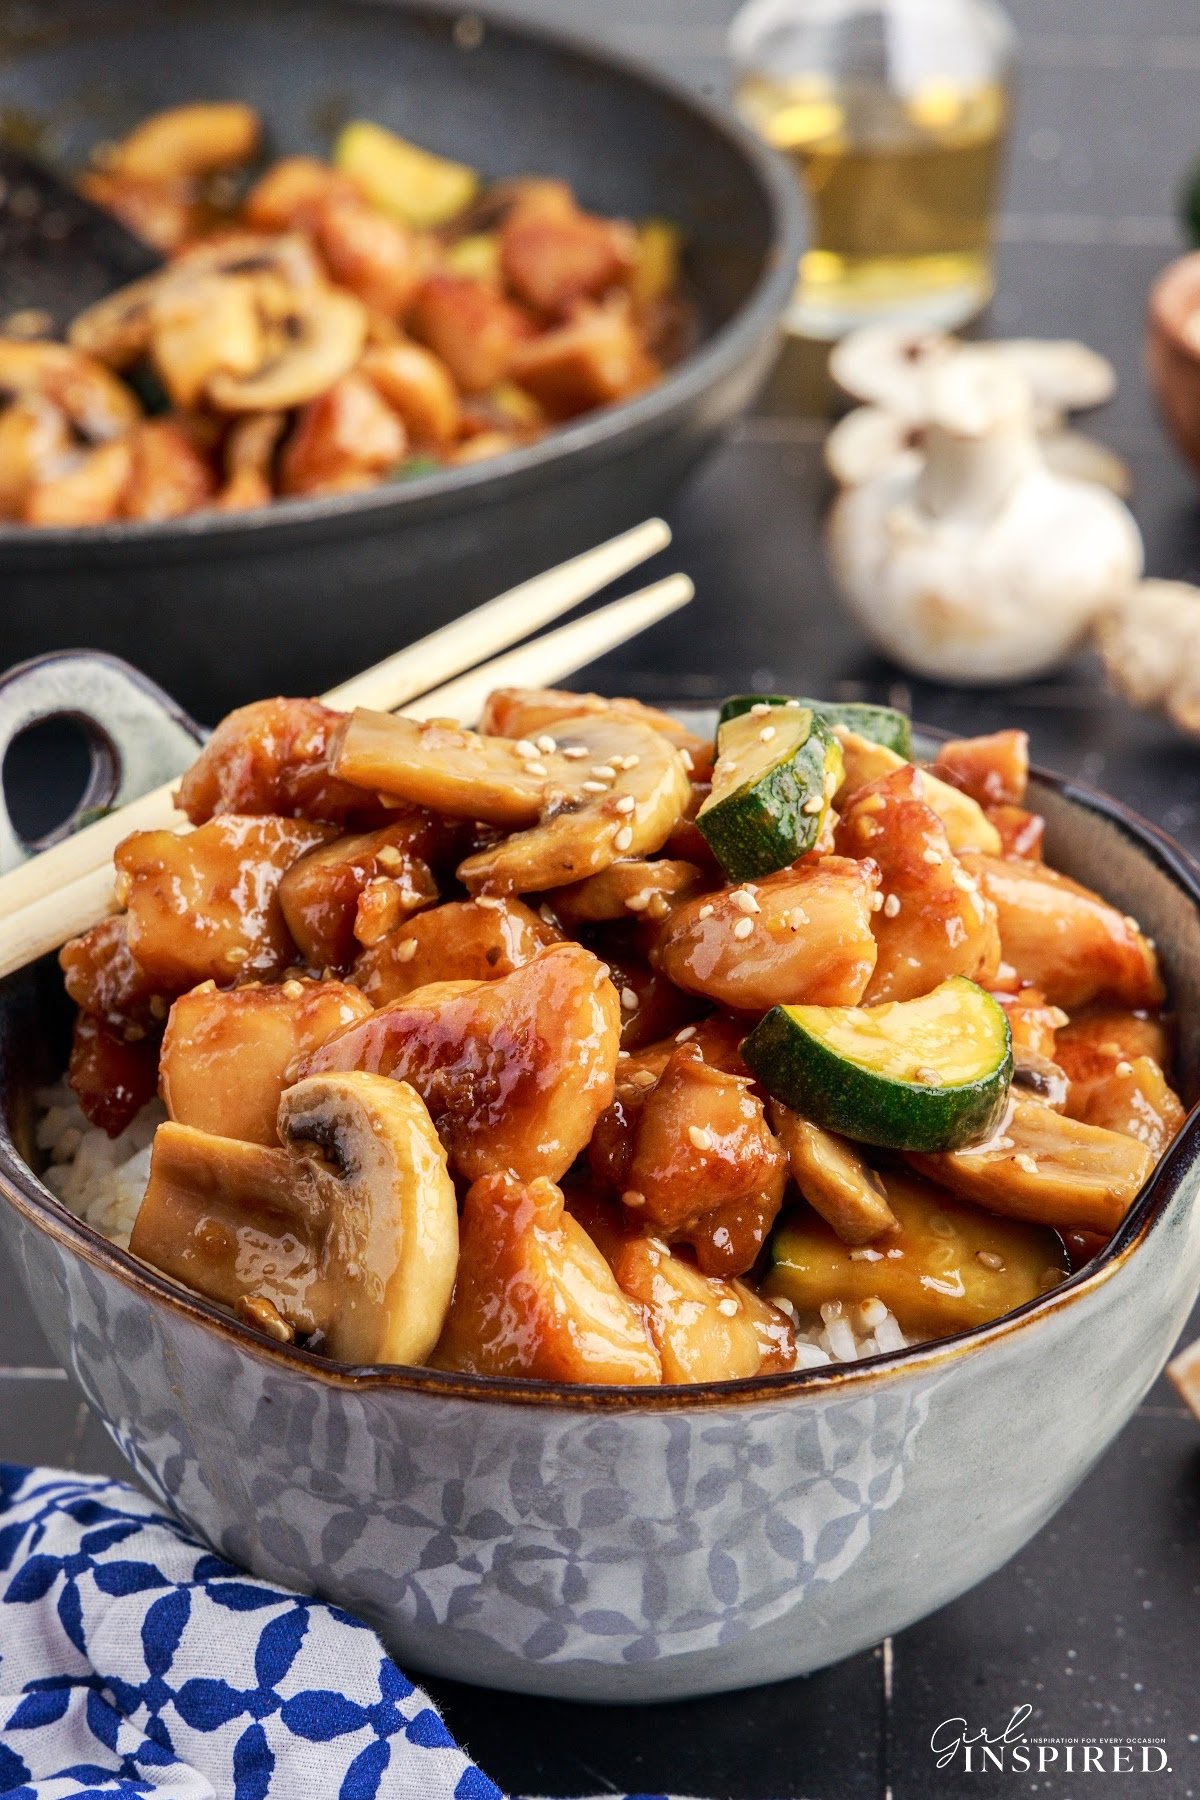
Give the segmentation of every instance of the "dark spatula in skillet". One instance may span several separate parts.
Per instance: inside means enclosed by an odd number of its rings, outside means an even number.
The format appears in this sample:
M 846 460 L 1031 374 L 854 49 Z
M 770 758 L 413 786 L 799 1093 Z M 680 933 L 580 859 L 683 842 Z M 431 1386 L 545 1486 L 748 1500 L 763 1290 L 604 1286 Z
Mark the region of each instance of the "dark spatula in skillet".
M 161 266 L 162 258 L 155 250 L 124 228 L 112 215 L 75 192 L 67 182 L 41 162 L 17 150 L 0 145 L 0 332 L 15 313 L 45 313 L 47 325 L 35 335 L 63 335 L 72 317 L 107 294 Z

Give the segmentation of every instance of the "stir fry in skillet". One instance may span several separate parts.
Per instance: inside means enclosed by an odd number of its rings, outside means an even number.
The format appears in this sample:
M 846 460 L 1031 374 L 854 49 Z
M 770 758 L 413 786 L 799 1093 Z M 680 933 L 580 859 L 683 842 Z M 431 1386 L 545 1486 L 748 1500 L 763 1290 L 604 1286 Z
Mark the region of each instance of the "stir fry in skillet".
M 945 744 L 929 768 L 912 761 L 908 720 L 890 709 L 746 695 L 725 703 L 715 745 L 641 703 L 558 691 L 496 691 L 477 730 L 279 698 L 240 709 L 220 725 L 178 790 L 191 830 L 135 832 L 116 851 L 118 911 L 61 952 L 67 990 L 78 1007 L 69 1081 L 93 1131 L 56 1145 L 49 1179 L 82 1211 L 86 1138 L 132 1143 L 141 1157 L 132 1252 L 267 1333 L 354 1363 L 425 1362 L 445 1370 L 576 1382 L 658 1384 L 744 1377 L 872 1354 L 985 1323 L 1036 1297 L 1094 1254 L 1114 1232 L 1182 1121 L 1155 948 L 1136 922 L 1042 861 L 1042 820 L 1026 808 L 1027 740 L 1016 730 Z
M 305 155 L 264 163 L 262 122 L 248 105 L 188 104 L 154 116 L 97 155 L 80 188 L 163 254 L 163 268 L 78 314 L 63 344 L 40 336 L 37 316 L 16 317 L 0 337 L 0 518 L 43 528 L 173 518 L 203 509 L 243 511 L 282 497 L 343 493 L 497 455 L 535 441 L 558 424 L 651 387 L 688 345 L 690 316 L 679 295 L 679 234 L 664 220 L 634 224 L 588 212 L 565 182 L 535 175 L 485 186 L 474 169 L 432 154 L 365 120 L 344 127 L 329 163 Z

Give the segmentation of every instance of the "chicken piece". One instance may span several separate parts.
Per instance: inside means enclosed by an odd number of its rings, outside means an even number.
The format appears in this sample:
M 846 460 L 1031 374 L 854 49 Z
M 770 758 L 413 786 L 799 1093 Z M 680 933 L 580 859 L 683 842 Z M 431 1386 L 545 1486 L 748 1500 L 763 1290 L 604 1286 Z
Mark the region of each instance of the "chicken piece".
M 421 239 L 404 225 L 364 202 L 359 196 L 328 191 L 312 208 L 311 229 L 318 250 L 333 282 L 357 295 L 372 311 L 392 321 L 405 315 L 428 271 L 429 257 Z
M 1165 1079 L 1164 1068 L 1170 1059 L 1170 1036 L 1160 1020 L 1131 1013 L 1102 1011 L 1067 1024 L 1059 1034 L 1058 1060 L 1069 1078 L 1066 1112 L 1077 1120 L 1136 1137 L 1158 1157 L 1177 1133 L 1185 1117 L 1184 1107 Z
M 72 528 L 104 524 L 120 516 L 122 498 L 132 471 L 132 452 L 128 440 L 122 437 L 76 453 L 29 489 L 22 512 L 23 524 L 45 528 Z
M 164 183 L 185 182 L 248 162 L 257 154 L 263 132 L 258 114 L 249 106 L 237 101 L 190 102 L 153 113 L 140 121 L 126 136 L 106 150 L 104 167 L 132 179 Z
M 513 381 L 532 395 L 553 421 L 565 421 L 594 408 L 632 397 L 661 379 L 661 369 L 646 349 L 626 305 L 610 303 L 602 306 L 582 304 L 568 322 L 516 344 L 506 372 Z
M 845 856 L 872 859 L 880 868 L 883 903 L 871 921 L 879 957 L 863 998 L 865 1004 L 907 1000 L 923 995 L 947 978 L 959 975 L 986 983 L 996 973 L 1000 958 L 1000 942 L 995 910 L 952 853 L 942 821 L 924 800 L 927 778 L 921 769 L 907 765 L 855 791 L 835 831 L 835 848 Z
M 67 1079 L 88 1121 L 114 1138 L 124 1131 L 144 1105 L 154 1097 L 157 1074 L 158 1037 L 141 1036 L 133 1041 L 91 1014 L 82 1011 L 76 1015 Z
M 637 1310 L 621 1292 L 605 1260 L 579 1223 L 564 1209 L 562 1192 L 548 1179 L 521 1180 L 509 1173 L 492 1173 L 477 1179 L 466 1195 L 461 1219 L 458 1276 L 442 1336 L 430 1362 L 434 1367 L 472 1374 L 519 1376 L 570 1383 L 657 1384 L 661 1378 L 661 1365 Z
M 626 277 L 637 260 L 637 235 L 623 222 L 596 216 L 579 209 L 571 196 L 545 189 L 525 195 L 508 213 L 500 232 L 500 258 L 503 277 L 518 298 L 545 315 L 562 316 L 580 299 L 598 297 Z
M 860 1247 L 896 1229 L 897 1221 L 887 1202 L 886 1190 L 880 1176 L 866 1164 L 857 1148 L 844 1139 L 813 1124 L 774 1099 L 769 1104 L 769 1120 L 788 1158 L 789 1172 L 803 1196 L 849 1247 Z
M 371 1014 L 371 1003 L 356 989 L 340 982 L 292 979 L 278 986 L 251 985 L 224 992 L 207 982 L 176 1000 L 169 1016 L 159 1063 L 159 1089 L 171 1120 L 214 1135 L 276 1146 L 276 1120 L 288 1069 L 302 1055 L 320 1045 L 339 1030 Z
M 410 332 L 446 365 L 459 389 L 468 394 L 483 393 L 508 377 L 518 348 L 531 334 L 532 327 L 527 315 L 487 281 L 444 272 L 432 275 L 420 287 L 407 322 Z
M 751 1080 L 750 1072 L 741 1055 L 740 1048 L 753 1022 L 730 1013 L 717 1011 L 696 1022 L 686 1025 L 667 1037 L 644 1045 L 622 1056 L 618 1068 L 618 1098 L 629 1088 L 650 1089 L 662 1074 L 679 1044 L 688 1043 L 696 1045 L 705 1062 L 712 1067 Z
M 985 806 L 985 816 L 998 833 L 1001 841 L 1001 853 L 1004 857 L 1035 861 L 1042 861 L 1045 820 L 1042 816 L 1015 805 L 1002 804 Z
M 1037 987 L 1024 987 L 1012 994 L 998 992 L 994 996 L 1003 1007 L 1009 1019 L 1014 1059 L 1037 1058 L 1055 1061 L 1058 1030 L 1068 1024 L 1068 1015 L 1060 1008 L 1049 1004 Z
M 373 483 L 401 463 L 409 447 L 404 426 L 371 383 L 355 372 L 347 375 L 302 407 L 278 461 L 281 494 L 310 495 L 339 492 Z
M 150 979 L 168 992 L 179 992 L 207 979 L 223 983 L 279 974 L 295 960 L 296 953 L 279 904 L 278 887 L 285 870 L 301 856 L 333 835 L 332 828 L 298 820 L 225 814 L 184 835 L 165 830 L 136 832 L 119 844 L 113 858 L 118 872 L 118 893 L 127 901 L 129 951 Z
M 446 364 L 423 345 L 402 341 L 368 349 L 359 366 L 359 373 L 373 384 L 389 407 L 401 418 L 412 446 L 418 451 L 443 450 L 455 442 L 461 428 L 462 410 L 454 380 Z
M 1001 1135 L 990 1143 L 948 1153 L 908 1155 L 911 1165 L 956 1194 L 994 1213 L 1047 1225 L 1059 1231 L 1081 1228 L 1111 1236 L 1153 1170 L 1154 1158 L 1147 1148 L 1130 1136 L 1075 1121 L 1034 1100 L 1016 1099 Z
M 199 826 L 216 815 L 230 813 L 299 816 L 335 823 L 374 821 L 391 809 L 381 807 L 376 796 L 333 776 L 328 754 L 331 736 L 346 717 L 315 700 L 274 698 L 253 703 L 227 714 L 180 782 L 177 802 L 192 823 Z
M 1007 862 L 994 857 L 963 853 L 964 865 L 997 909 L 1002 955 L 1024 982 L 1040 988 L 1048 1001 L 1071 1011 L 1101 998 L 1131 1008 L 1158 1006 L 1165 995 L 1154 949 L 1135 923 L 1088 889 L 1041 864 Z
M 18 521 L 23 515 L 25 504 L 33 488 L 50 477 L 63 460 L 70 457 L 77 446 L 66 416 L 58 406 L 37 393 L 16 396 L 0 409 L 0 517 Z
M 559 722 L 589 714 L 627 719 L 650 727 L 693 758 L 702 756 L 711 761 L 714 746 L 667 713 L 631 698 L 610 698 L 596 694 L 547 689 L 501 688 L 493 690 L 485 703 L 479 726 L 480 732 L 504 737 L 534 739 L 543 733 L 553 734 Z
M 430 838 L 422 819 L 403 817 L 372 832 L 338 838 L 309 852 L 288 869 L 279 886 L 279 901 L 289 930 L 310 968 L 348 968 L 361 948 L 356 932 L 365 898 L 367 919 L 388 921 L 379 936 L 438 900 L 438 885 L 427 863 L 411 847 Z
M 589 1160 L 595 1180 L 616 1193 L 644 1226 L 670 1242 L 690 1242 L 702 1273 L 727 1277 L 747 1271 L 754 1263 L 781 1204 L 788 1173 L 786 1154 L 768 1128 L 762 1106 L 748 1080 L 707 1065 L 698 1046 L 690 1042 L 677 1046 L 655 1084 L 649 1088 L 623 1075 L 619 1093 L 594 1133 Z
M 59 955 L 66 991 L 75 1004 L 123 1036 L 132 1031 L 128 1041 L 135 1042 L 163 1023 L 169 1006 L 163 989 L 155 984 L 129 953 L 127 918 L 122 913 L 107 917 L 65 945 Z
M 211 503 L 216 485 L 212 470 L 181 428 L 170 419 L 153 419 L 135 426 L 127 439 L 132 455 L 131 471 L 121 498 L 121 514 L 125 518 L 147 520 L 180 517 L 200 509 Z
M 976 801 L 929 770 L 925 770 L 922 798 L 941 819 L 951 847 L 957 854 L 966 849 L 998 856 L 1001 846 L 999 833 Z M 833 728 L 843 752 L 844 780 L 832 803 L 839 811 L 843 810 L 850 796 L 863 786 L 895 773 L 906 766 L 905 759 L 886 746 L 867 739 L 839 724 Z
M 553 945 L 512 974 L 490 982 L 441 982 L 417 991 L 343 1032 L 301 1062 L 300 1074 L 360 1068 L 407 1081 L 422 1095 L 446 1145 L 453 1171 L 470 1182 L 498 1168 L 508 1168 L 522 1180 L 559 1179 L 590 1140 L 595 1123 L 612 1099 L 619 1037 L 619 1000 L 602 964 L 577 943 Z
M 270 166 L 250 190 L 243 203 L 241 218 L 250 230 L 273 233 L 309 228 L 314 211 L 326 200 L 361 200 L 358 189 L 351 179 L 318 159 L 306 156 L 284 157 Z
M 659 1353 L 664 1384 L 722 1381 L 790 1370 L 795 1365 L 795 1343 L 790 1323 L 782 1312 L 739 1280 L 727 1281 L 704 1275 L 657 1238 L 638 1235 L 627 1238 L 609 1260 L 619 1288 L 639 1309 L 648 1335 Z
M 667 917 L 673 904 L 687 898 L 704 884 L 704 876 L 696 865 L 686 861 L 664 858 L 655 860 L 621 859 L 596 875 L 547 893 L 546 899 L 558 918 L 570 927 L 616 921 L 628 923 L 643 920 L 657 924 Z
M 1010 729 L 987 735 L 945 742 L 939 749 L 931 770 L 937 777 L 972 797 L 983 807 L 1002 805 L 1021 806 L 1025 798 L 1029 771 L 1028 736 L 1024 731 Z
M 430 984 L 463 981 L 487 981 L 505 977 L 532 961 L 543 949 L 560 940 L 560 934 L 518 899 L 487 899 L 452 902 L 421 913 L 362 953 L 354 965 L 353 978 L 375 1007 L 387 1006 Z
M 693 898 L 676 908 L 664 927 L 654 960 L 675 985 L 742 1012 L 761 1012 L 776 1004 L 858 1005 L 876 966 L 878 950 L 872 931 L 872 898 L 880 881 L 875 865 L 838 856 L 800 864 L 759 881 Z

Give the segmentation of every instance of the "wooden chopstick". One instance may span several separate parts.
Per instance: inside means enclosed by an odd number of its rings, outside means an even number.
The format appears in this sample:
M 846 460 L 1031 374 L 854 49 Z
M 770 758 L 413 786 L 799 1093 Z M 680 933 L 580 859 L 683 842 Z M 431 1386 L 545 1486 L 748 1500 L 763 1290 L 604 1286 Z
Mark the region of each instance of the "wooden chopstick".
M 488 693 L 497 685 L 537 686 L 556 682 L 689 603 L 695 588 L 688 577 L 678 573 L 516 649 L 422 697 L 404 711 L 417 718 L 447 716 L 474 720 Z M 108 858 L 64 885 L 41 891 L 34 900 L 0 919 L 0 978 L 15 971 L 88 929 L 114 909 L 112 866 Z M 133 830 L 150 828 L 129 817 L 144 810 L 140 800 L 110 816 L 123 822 L 114 844 Z M 23 873 L 47 861 L 44 854 L 18 872 Z M 183 825 L 188 821 L 171 807 L 169 816 Z
M 383 711 L 395 710 L 426 691 L 539 630 L 666 546 L 672 534 L 663 520 L 651 519 L 491 600 L 324 695 L 325 703 L 341 711 L 363 706 Z M 134 830 L 181 829 L 187 820 L 173 805 L 173 780 L 63 839 L 0 879 L 0 920 L 109 864 L 116 845 Z

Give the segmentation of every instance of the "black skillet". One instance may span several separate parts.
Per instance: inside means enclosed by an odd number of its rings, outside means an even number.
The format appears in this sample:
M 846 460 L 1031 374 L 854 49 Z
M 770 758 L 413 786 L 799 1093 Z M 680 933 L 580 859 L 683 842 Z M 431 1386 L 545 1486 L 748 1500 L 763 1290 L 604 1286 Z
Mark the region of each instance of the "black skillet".
M 590 50 L 473 12 L 377 0 L 0 0 L 0 131 L 55 168 L 80 167 L 92 146 L 157 108 L 193 98 L 246 98 L 268 120 L 271 152 L 324 151 L 344 119 L 366 115 L 500 178 L 529 170 L 567 177 L 587 205 L 609 214 L 670 217 L 688 237 L 687 278 L 701 315 L 701 343 L 660 387 L 628 404 L 595 414 L 507 458 L 341 498 L 290 501 L 243 516 L 197 515 L 182 521 L 39 533 L 0 525 L 0 663 L 83 642 L 131 657 L 202 718 L 269 691 L 317 692 L 506 585 L 654 511 L 748 403 L 769 366 L 801 242 L 797 199 L 783 166 L 727 117 L 651 75 Z

